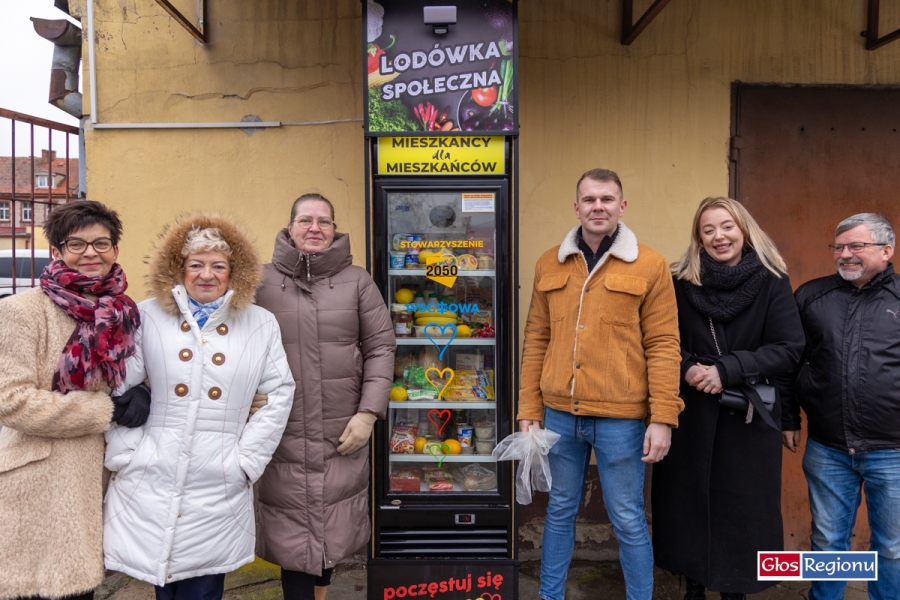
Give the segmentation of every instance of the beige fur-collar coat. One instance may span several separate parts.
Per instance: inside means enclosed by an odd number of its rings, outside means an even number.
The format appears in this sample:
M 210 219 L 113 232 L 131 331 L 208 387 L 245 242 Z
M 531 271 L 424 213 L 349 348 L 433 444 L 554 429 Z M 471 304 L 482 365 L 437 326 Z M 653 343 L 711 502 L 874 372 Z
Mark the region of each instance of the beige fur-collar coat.
M 50 390 L 58 359 L 77 324 L 37 288 L 0 301 L 0 485 L 0 599 L 37 596 L 58 597 L 84 593 L 100 584 L 104 576 L 101 529 L 102 515 L 104 431 L 108 428 L 114 407 L 107 392 L 74 391 L 64 395 Z

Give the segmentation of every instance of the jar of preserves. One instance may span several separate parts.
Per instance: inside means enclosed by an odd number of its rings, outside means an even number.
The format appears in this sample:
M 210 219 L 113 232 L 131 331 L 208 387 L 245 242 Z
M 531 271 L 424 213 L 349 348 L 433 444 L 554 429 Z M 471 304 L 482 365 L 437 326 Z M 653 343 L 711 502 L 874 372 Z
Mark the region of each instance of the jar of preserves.
M 407 338 L 412 337 L 413 333 L 412 324 L 413 326 L 413 319 L 411 314 L 405 310 L 400 311 L 396 311 L 392 313 L 395 335 L 396 338 Z

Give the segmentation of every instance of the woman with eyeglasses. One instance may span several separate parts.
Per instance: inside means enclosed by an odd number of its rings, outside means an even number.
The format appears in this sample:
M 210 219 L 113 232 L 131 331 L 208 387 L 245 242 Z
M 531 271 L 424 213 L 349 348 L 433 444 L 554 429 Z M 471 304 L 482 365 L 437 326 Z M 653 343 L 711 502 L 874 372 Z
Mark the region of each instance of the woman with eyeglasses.
M 150 416 L 145 426 L 134 430 L 114 426 L 107 434 L 106 467 L 114 473 L 104 505 L 103 547 L 107 567 L 155 585 L 156 600 L 221 600 L 225 574 L 254 560 L 255 534 L 252 483 L 259 478 L 274 452 L 286 423 L 294 393 L 294 383 L 281 342 L 280 327 L 270 312 L 252 304 L 261 275 L 261 263 L 251 240 L 233 221 L 217 215 L 195 214 L 182 217 L 167 228 L 151 258 L 149 282 L 152 297 L 140 304 L 142 324 L 137 341 L 137 353 L 128 363 L 128 375 L 122 387 L 131 390 L 148 378 L 152 395 Z M 253 414 L 250 407 L 257 389 L 268 397 L 267 404 Z
M 40 276 L 40 286 L 0 301 L 0 532 L 0 598 L 70 598 L 89 600 L 105 575 L 101 538 L 102 518 L 104 434 L 113 418 L 128 426 L 142 425 L 149 406 L 144 395 L 110 399 L 110 391 L 119 387 L 127 376 L 126 360 L 135 354 L 140 317 L 136 304 L 126 295 L 127 279 L 117 261 L 122 225 L 116 213 L 97 201 L 77 201 L 53 209 L 44 225 L 53 260 Z
M 742 600 L 777 583 L 757 580 L 757 552 L 782 550 L 783 538 L 781 507 L 781 417 L 780 380 L 797 366 L 805 339 L 783 259 L 769 237 L 739 202 L 722 196 L 703 199 L 694 215 L 690 244 L 681 260 L 671 265 L 675 283 L 682 357 L 681 394 L 685 404 L 666 460 L 652 466 L 653 543 L 656 566 L 686 577 L 686 600 L 705 600 L 707 588 L 719 592 L 724 600 Z
M 274 313 L 281 327 L 283 342 L 296 384 L 292 413 L 281 442 L 258 485 L 258 556 L 282 567 L 282 584 L 285 600 L 311 600 L 323 597 L 333 566 L 365 545 L 369 538 L 368 503 L 369 461 L 368 443 L 376 418 L 384 418 L 393 379 L 395 340 L 387 307 L 376 285 L 365 270 L 352 264 L 349 235 L 337 232 L 332 204 L 320 194 L 304 194 L 293 203 L 289 225 L 277 234 L 272 262 L 266 266 L 256 302 Z

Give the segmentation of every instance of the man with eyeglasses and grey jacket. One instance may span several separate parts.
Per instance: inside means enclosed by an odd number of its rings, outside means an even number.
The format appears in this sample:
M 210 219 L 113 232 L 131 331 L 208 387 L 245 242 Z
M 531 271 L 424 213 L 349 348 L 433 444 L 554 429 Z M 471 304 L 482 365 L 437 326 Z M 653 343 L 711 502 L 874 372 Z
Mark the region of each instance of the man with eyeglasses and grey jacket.
M 894 253 L 895 235 L 889 221 L 880 214 L 862 213 L 847 218 L 838 225 L 832 249 L 837 274 L 806 282 L 795 293 L 807 341 L 794 393 L 784 404 L 782 423 L 784 445 L 795 453 L 800 441 L 800 407 L 808 418 L 808 438 L 802 465 L 808 482 L 812 524 L 811 546 L 814 551 L 849 551 L 852 531 L 864 486 L 871 531 L 871 550 L 878 552 L 877 581 L 869 581 L 868 592 L 872 600 L 886 600 L 900 597 L 900 367 L 900 278 L 890 261 Z M 842 600 L 846 581 L 813 581 L 809 600 Z

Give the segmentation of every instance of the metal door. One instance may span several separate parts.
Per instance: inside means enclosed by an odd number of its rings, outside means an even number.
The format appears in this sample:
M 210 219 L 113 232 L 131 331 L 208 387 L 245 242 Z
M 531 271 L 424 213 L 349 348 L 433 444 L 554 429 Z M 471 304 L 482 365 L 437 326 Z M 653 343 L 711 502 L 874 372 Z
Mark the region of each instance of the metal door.
M 790 86 L 734 84 L 730 175 L 731 195 L 745 204 L 785 257 L 794 288 L 809 280 L 835 272 L 828 244 L 833 242 L 835 226 L 843 219 L 858 212 L 880 212 L 889 218 L 896 229 L 900 224 L 900 203 L 896 200 L 900 153 L 900 89 L 835 86 Z M 785 454 L 782 499 L 786 549 L 809 549 L 810 523 L 806 483 L 801 467 L 801 455 Z M 853 548 L 859 550 L 868 548 L 869 530 L 864 504 L 860 511 Z

